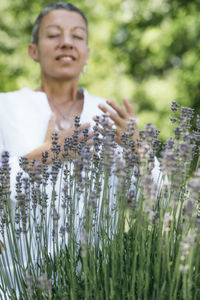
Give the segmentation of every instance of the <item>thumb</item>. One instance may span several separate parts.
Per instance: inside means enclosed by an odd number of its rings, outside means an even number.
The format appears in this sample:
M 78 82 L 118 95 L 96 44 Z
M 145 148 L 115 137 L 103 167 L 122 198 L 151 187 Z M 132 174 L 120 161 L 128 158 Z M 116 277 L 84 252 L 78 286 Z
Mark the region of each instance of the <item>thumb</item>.
M 55 130 L 56 119 L 54 113 L 49 120 L 47 130 L 46 132 L 45 141 L 47 141 L 51 140 L 52 134 Z

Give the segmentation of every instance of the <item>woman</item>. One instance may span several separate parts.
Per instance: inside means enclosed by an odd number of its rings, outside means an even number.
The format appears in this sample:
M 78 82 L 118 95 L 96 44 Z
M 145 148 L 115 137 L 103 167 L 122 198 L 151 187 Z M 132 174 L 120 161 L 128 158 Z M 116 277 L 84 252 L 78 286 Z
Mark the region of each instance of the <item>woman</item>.
M 88 38 L 88 29 L 87 20 L 82 11 L 71 4 L 64 2 L 58 2 L 45 8 L 38 17 L 33 27 L 32 36 L 32 42 L 27 49 L 30 57 L 40 65 L 41 75 L 41 85 L 35 91 L 25 88 L 19 91 L 0 94 L 0 152 L 5 151 L 9 151 L 10 155 L 11 175 L 11 188 L 13 194 L 15 187 L 15 178 L 17 173 L 20 169 L 19 162 L 19 157 L 24 156 L 31 161 L 41 162 L 42 158 L 42 153 L 47 152 L 48 156 L 47 164 L 51 163 L 52 153 L 52 133 L 56 130 L 62 153 L 65 139 L 71 137 L 74 131 L 73 121 L 75 116 L 80 116 L 79 141 L 83 139 L 83 130 L 91 127 L 94 116 L 105 113 L 109 114 L 111 123 L 114 123 L 116 130 L 116 140 L 119 144 L 121 135 L 125 130 L 129 120 L 134 117 L 133 111 L 130 103 L 124 99 L 125 110 L 112 100 L 106 101 L 101 98 L 90 95 L 85 89 L 78 89 L 79 77 L 85 66 L 89 57 Z M 92 132 L 89 136 L 88 145 L 92 145 Z M 135 141 L 139 135 L 136 129 L 134 137 Z M 33 245 L 33 252 L 36 250 Z
M 73 125 L 74 116 L 79 115 L 81 120 L 80 133 L 86 128 L 90 128 L 93 117 L 98 114 L 105 113 L 109 113 L 110 117 L 115 124 L 116 128 L 116 138 L 119 143 L 121 134 L 125 130 L 129 119 L 133 117 L 133 111 L 129 102 L 124 99 L 125 109 L 123 109 L 113 101 L 106 101 L 98 97 L 89 95 L 87 91 L 78 89 L 79 76 L 87 62 L 89 56 L 88 39 L 88 27 L 86 18 L 81 10 L 71 4 L 64 2 L 58 2 L 45 8 L 38 17 L 33 27 L 32 36 L 32 42 L 28 48 L 28 53 L 33 60 L 39 63 L 41 71 L 41 85 L 34 92 L 26 88 L 21 90 L 0 95 L 0 112 L 1 116 L 0 149 L 9 151 L 11 156 L 11 162 L 16 165 L 18 156 L 25 156 L 29 159 L 37 162 L 41 162 L 42 152 L 49 152 L 49 157 L 48 164 L 51 160 L 51 138 L 53 131 L 57 131 L 59 142 L 62 146 L 65 139 L 71 136 L 74 130 Z M 79 141 L 83 138 L 83 134 L 79 134 Z M 90 140 L 89 145 L 93 142 Z M 88 137 L 92 138 L 92 134 Z

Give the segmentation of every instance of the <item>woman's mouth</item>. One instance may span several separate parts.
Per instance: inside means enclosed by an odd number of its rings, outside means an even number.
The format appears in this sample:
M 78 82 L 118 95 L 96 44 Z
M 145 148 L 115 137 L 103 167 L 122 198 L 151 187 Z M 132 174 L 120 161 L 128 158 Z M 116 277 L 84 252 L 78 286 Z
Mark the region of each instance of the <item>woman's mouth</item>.
M 64 62 L 68 62 L 75 61 L 76 60 L 74 56 L 68 55 L 61 55 L 57 57 L 56 60 L 63 61 Z

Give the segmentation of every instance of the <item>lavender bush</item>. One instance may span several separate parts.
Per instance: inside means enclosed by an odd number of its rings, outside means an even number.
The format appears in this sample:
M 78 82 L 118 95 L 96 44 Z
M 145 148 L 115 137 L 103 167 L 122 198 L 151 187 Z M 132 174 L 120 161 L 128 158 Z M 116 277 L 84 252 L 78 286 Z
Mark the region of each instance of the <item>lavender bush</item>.
M 43 163 L 37 166 L 23 158 L 20 162 L 22 171 L 16 175 L 16 189 L 14 205 L 11 198 L 9 156 L 6 151 L 2 156 L 2 166 L 0 170 L 0 228 L 1 232 L 0 279 L 1 294 L 3 299 L 146 299 L 182 299 L 189 300 L 200 299 L 200 259 L 199 252 L 200 236 L 199 225 L 200 209 L 199 205 L 200 195 L 199 143 L 200 135 L 200 116 L 196 116 L 196 126 L 191 127 L 191 120 L 194 124 L 194 111 L 189 108 L 180 107 L 173 101 L 172 106 L 173 115 L 171 119 L 174 129 L 172 134 L 162 147 L 160 162 L 161 174 L 154 176 L 155 155 L 160 148 L 159 133 L 151 124 L 147 124 L 145 130 L 141 131 L 137 144 L 132 141 L 134 121 L 129 124 L 127 131 L 122 137 L 123 147 L 117 146 L 114 140 L 115 131 L 108 126 L 108 119 L 105 115 L 102 120 L 97 119 L 94 128 L 94 145 L 92 151 L 87 146 L 88 131 L 84 131 L 84 141 L 78 143 L 78 134 L 79 118 L 75 119 L 75 130 L 72 138 L 66 139 L 62 156 L 56 133 L 52 138 L 52 149 L 54 156 L 51 167 L 45 164 L 48 157 L 48 153 L 43 153 Z

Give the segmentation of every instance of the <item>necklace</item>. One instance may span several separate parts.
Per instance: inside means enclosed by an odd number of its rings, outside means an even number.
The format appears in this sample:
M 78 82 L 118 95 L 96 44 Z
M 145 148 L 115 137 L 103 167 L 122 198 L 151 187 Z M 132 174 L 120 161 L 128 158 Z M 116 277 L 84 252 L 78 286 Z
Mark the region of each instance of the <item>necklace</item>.
M 74 101 L 73 100 L 71 104 L 68 108 L 66 112 L 67 113 L 63 113 L 63 112 L 56 103 L 48 98 L 49 102 L 52 104 L 55 109 L 60 115 L 62 118 L 62 119 L 59 123 L 60 127 L 65 130 L 70 128 L 72 124 L 70 123 L 72 123 L 69 119 L 70 114 L 77 101 L 81 99 L 82 98 L 78 95 Z M 82 94 L 80 95 L 83 95 L 83 91 L 81 89 L 80 91 L 78 91 Z
M 68 117 L 69 117 L 70 114 L 77 100 L 76 98 L 76 100 L 72 102 L 68 109 L 66 113 L 63 113 L 61 109 L 53 102 L 51 102 L 54 107 L 60 115 L 61 115 L 62 119 L 60 122 L 60 127 L 65 130 L 71 127 L 71 122 Z

